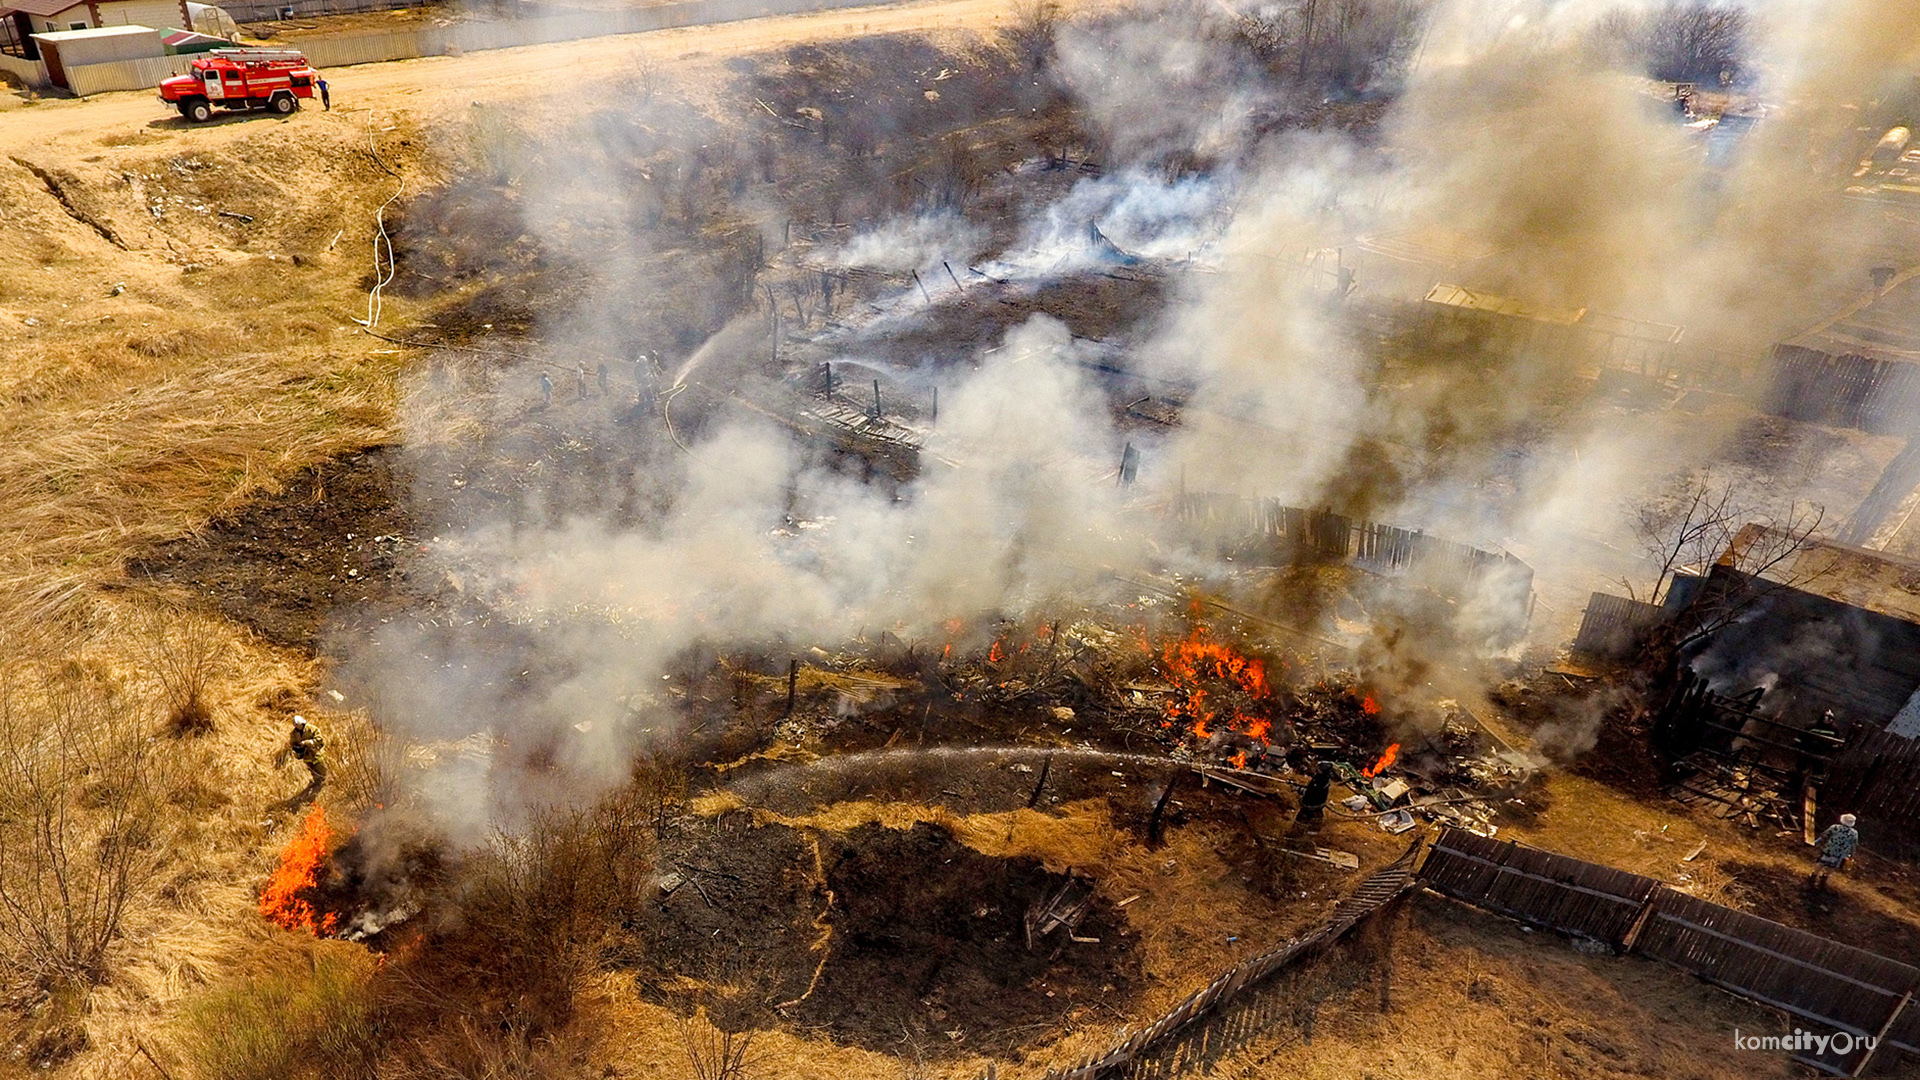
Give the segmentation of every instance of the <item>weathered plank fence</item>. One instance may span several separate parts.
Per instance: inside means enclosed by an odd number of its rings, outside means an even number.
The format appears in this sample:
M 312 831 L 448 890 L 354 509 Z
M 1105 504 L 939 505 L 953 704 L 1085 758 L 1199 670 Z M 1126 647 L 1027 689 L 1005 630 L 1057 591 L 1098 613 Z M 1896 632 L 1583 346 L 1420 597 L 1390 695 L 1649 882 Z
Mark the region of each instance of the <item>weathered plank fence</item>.
M 1531 588 L 1532 568 L 1509 552 L 1485 550 L 1411 529 L 1353 518 L 1327 511 L 1286 506 L 1277 499 L 1245 497 L 1226 493 L 1188 492 L 1177 497 L 1174 514 L 1185 523 L 1240 541 L 1267 541 L 1299 553 L 1349 559 L 1395 570 L 1424 565 L 1477 580 L 1492 574 L 1519 574 Z
M 1811 422 L 1853 427 L 1876 433 L 1906 435 L 1916 434 L 1916 416 L 1920 416 L 1920 364 L 1855 354 L 1834 355 L 1814 348 L 1783 343 L 1776 346 L 1769 359 L 1773 378 L 1767 408 L 1781 416 Z
M 1835 1075 L 1856 1076 L 1874 1056 L 1896 1050 L 1920 1052 L 1920 1011 L 1910 1004 L 1920 985 L 1920 968 L 1681 893 L 1647 877 L 1450 828 L 1434 843 L 1417 877 L 1435 891 L 1537 926 L 1601 941 L 1622 953 L 1631 952 L 1664 961 L 1730 991 L 1833 1031 L 1880 1041 L 1877 1051 L 1855 1044 L 1846 1054 L 1801 1052 L 1793 1059 Z
M 1661 884 L 1655 879 L 1449 828 L 1435 844 L 1420 873 L 1420 881 L 1435 891 L 1545 928 L 1602 941 L 1619 948 L 1636 923 L 1649 895 Z
M 1278 972 L 1329 947 L 1367 917 L 1413 888 L 1421 842 L 1417 838 L 1397 860 L 1368 877 L 1355 892 L 1340 901 L 1325 924 L 1308 934 L 1235 966 L 1192 994 L 1148 1026 L 1123 1039 L 1109 1049 L 1062 1070 L 1049 1070 L 1046 1080 L 1093 1080 L 1127 1066 L 1144 1052 L 1172 1038 Z
M 1594 591 L 1590 597 L 1573 644 L 1573 650 L 1587 655 L 1615 659 L 1628 657 L 1645 639 L 1649 632 L 1672 613 L 1662 606 Z
M 1412 529 L 1353 518 L 1327 511 L 1287 506 L 1276 499 L 1203 492 L 1182 492 L 1173 501 L 1172 514 L 1195 536 L 1230 554 L 1285 563 L 1343 560 L 1382 574 L 1415 573 L 1424 586 L 1452 596 L 1460 605 L 1464 622 L 1502 648 L 1523 637 L 1532 614 L 1534 572 L 1527 563 L 1507 552 L 1486 550 Z

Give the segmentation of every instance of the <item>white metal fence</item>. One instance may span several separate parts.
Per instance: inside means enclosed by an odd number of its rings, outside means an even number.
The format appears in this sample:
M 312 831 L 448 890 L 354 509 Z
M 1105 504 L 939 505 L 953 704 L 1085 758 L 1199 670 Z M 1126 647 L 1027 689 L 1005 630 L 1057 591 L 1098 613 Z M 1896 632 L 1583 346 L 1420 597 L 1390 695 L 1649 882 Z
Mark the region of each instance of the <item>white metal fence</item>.
M 0 69 L 21 80 L 30 86 L 43 87 L 49 83 L 44 66 L 39 60 L 31 61 L 5 54 L 0 52 Z
M 113 91 L 132 90 L 156 87 L 161 80 L 186 69 L 188 57 L 176 56 L 162 56 L 65 67 L 69 89 L 81 96 Z
M 468 22 L 442 27 L 387 31 L 294 41 L 317 69 L 548 43 L 755 18 L 871 5 L 875 0 L 682 0 L 639 9 L 499 22 Z M 79 95 L 154 87 L 176 69 L 184 69 L 188 58 L 171 56 L 103 64 L 69 66 L 65 69 L 69 85 Z M 33 81 L 45 84 L 43 73 Z

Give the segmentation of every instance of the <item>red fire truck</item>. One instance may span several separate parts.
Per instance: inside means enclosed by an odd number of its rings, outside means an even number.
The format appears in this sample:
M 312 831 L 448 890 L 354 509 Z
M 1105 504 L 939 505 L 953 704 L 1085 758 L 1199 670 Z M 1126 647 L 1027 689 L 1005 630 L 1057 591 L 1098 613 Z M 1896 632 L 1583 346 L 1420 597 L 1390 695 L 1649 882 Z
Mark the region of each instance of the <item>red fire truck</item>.
M 285 116 L 298 108 L 298 98 L 313 98 L 318 76 L 299 51 L 285 49 L 237 48 L 213 50 L 191 60 L 191 74 L 175 76 L 159 83 L 160 101 L 176 108 L 187 120 L 200 123 L 211 118 L 215 106 L 233 110 L 270 109 Z

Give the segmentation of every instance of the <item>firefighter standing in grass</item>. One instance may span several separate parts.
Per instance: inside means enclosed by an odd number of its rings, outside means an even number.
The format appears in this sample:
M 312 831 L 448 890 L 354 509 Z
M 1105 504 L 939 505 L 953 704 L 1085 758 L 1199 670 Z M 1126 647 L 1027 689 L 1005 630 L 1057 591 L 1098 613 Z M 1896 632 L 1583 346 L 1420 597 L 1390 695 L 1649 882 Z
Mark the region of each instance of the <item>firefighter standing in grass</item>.
M 1832 872 L 1843 867 L 1856 853 L 1859 841 L 1855 814 L 1842 814 L 1838 823 L 1830 826 L 1821 834 L 1816 843 L 1817 847 L 1816 865 L 1809 879 L 1815 888 L 1824 889 Z
M 326 777 L 326 768 L 321 757 L 324 741 L 318 730 L 302 716 L 294 715 L 288 743 L 288 751 L 306 766 L 312 776 L 311 785 L 316 788 L 323 784 Z

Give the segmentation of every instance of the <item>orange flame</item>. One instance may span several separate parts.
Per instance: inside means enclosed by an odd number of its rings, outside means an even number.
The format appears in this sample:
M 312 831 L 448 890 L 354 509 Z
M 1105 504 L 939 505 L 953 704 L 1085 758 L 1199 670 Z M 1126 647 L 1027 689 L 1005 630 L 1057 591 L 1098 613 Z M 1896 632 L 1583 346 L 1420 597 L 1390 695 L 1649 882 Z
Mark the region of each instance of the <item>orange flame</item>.
M 1380 774 L 1384 770 L 1392 765 L 1400 748 L 1400 744 L 1392 743 L 1386 749 L 1378 760 L 1372 765 L 1362 771 L 1362 776 L 1370 778 Z
M 317 919 L 313 905 L 299 894 L 316 885 L 320 869 L 327 859 L 332 836 L 322 808 L 316 804 L 305 820 L 301 830 L 287 845 L 260 898 L 260 911 L 265 918 L 287 929 L 308 931 L 318 936 L 330 934 L 334 927 L 337 917 L 329 912 Z
M 1369 716 L 1377 716 L 1381 711 L 1380 705 L 1369 695 L 1363 695 L 1362 706 L 1362 711 Z
M 1215 722 L 1222 722 L 1255 738 L 1265 738 L 1271 726 L 1267 720 L 1236 709 L 1223 718 L 1221 709 L 1210 701 L 1210 687 L 1240 691 L 1249 700 L 1264 700 L 1269 694 L 1264 664 L 1244 656 L 1223 643 L 1211 640 L 1204 626 L 1197 627 L 1187 639 L 1167 644 L 1161 656 L 1175 686 L 1175 695 L 1166 708 L 1171 718 L 1186 721 L 1196 737 L 1206 739 L 1212 736 Z
M 1002 641 L 996 639 L 991 646 L 988 658 L 988 663 L 998 663 L 1004 658 L 1005 654 Z

